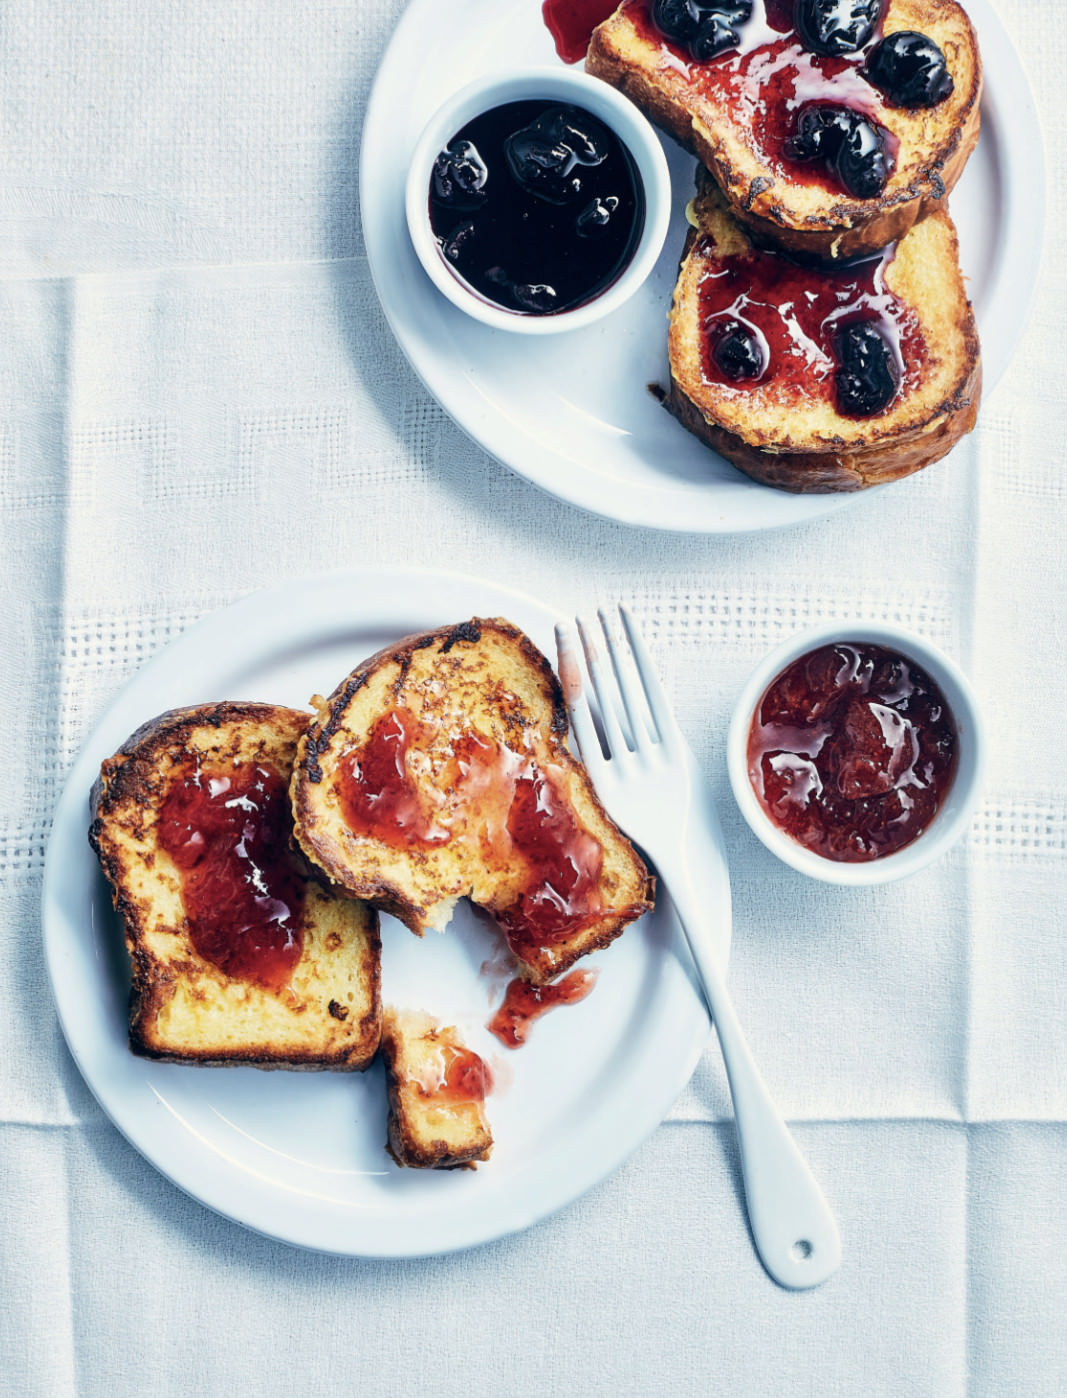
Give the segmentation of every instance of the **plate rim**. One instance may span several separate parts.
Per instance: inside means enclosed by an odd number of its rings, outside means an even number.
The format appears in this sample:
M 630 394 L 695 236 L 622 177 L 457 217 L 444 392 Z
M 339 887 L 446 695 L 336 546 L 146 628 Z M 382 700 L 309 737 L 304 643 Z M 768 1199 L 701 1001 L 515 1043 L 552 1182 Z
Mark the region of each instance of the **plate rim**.
M 279 650 L 293 637 L 280 618 L 280 603 L 307 622 L 310 599 L 332 599 L 333 608 L 312 617 L 316 635 L 337 627 L 352 608 L 336 599 L 368 596 L 368 586 L 389 597 L 389 607 L 412 609 L 410 589 L 420 589 L 426 614 L 464 597 L 517 611 L 523 630 L 550 627 L 554 612 L 536 599 L 504 585 L 445 570 L 365 566 L 310 575 L 255 591 L 205 615 L 138 669 L 108 703 L 79 750 L 58 803 L 46 853 L 41 900 L 42 932 L 47 970 L 59 1023 L 77 1068 L 105 1114 L 136 1150 L 161 1174 L 207 1208 L 267 1237 L 315 1251 L 364 1258 L 409 1258 L 439 1255 L 488 1243 L 528 1227 L 567 1207 L 617 1169 L 660 1123 L 694 1071 L 710 1035 L 710 1021 L 694 984 L 678 926 L 671 925 L 672 1022 L 679 1043 L 666 1070 L 661 1054 L 650 1054 L 627 1089 L 627 1128 L 605 1149 L 597 1134 L 612 1125 L 603 1106 L 590 1110 L 525 1193 L 514 1187 L 528 1167 L 517 1161 L 511 1166 L 513 1202 L 503 1217 L 491 1210 L 473 1227 L 469 1209 L 449 1209 L 455 1201 L 442 1195 L 436 1214 L 417 1209 L 418 1227 L 391 1238 L 388 1228 L 369 1226 L 365 1211 L 261 1177 L 215 1148 L 189 1138 L 197 1134 L 155 1085 L 168 1072 L 231 1072 L 145 1062 L 127 1051 L 125 1019 L 118 1027 L 122 1058 L 116 1061 L 115 1027 L 84 990 L 83 976 L 92 938 L 79 935 L 63 905 L 71 887 L 91 892 L 82 924 L 91 922 L 97 904 L 90 887 L 99 888 L 96 865 L 87 841 L 89 787 L 101 761 L 137 726 L 141 692 L 173 683 L 173 674 L 189 657 L 202 659 L 213 635 L 226 636 L 231 664 L 236 635 L 242 652 L 259 644 L 254 625 L 270 631 Z M 138 1076 L 137 1098 L 131 1099 L 121 1079 Z M 363 614 L 368 627 L 381 627 L 379 610 Z M 105 989 L 110 971 L 102 970 L 99 985 Z
M 666 484 L 662 487 L 607 479 L 559 458 L 568 467 L 547 478 L 539 463 L 555 454 L 527 437 L 484 392 L 471 392 L 457 404 L 456 380 L 448 372 L 449 357 L 418 336 L 417 317 L 404 318 L 393 285 L 417 287 L 412 305 L 433 305 L 434 289 L 415 260 L 402 210 L 385 210 L 372 175 L 373 150 L 390 104 L 389 84 L 394 66 L 402 66 L 409 35 L 419 35 L 423 13 L 440 12 L 439 0 L 410 0 L 379 61 L 365 113 L 359 161 L 360 212 L 368 266 L 385 318 L 412 370 L 453 422 L 477 445 L 522 478 L 553 497 L 592 515 L 634 527 L 701 535 L 739 535 L 789 528 L 826 516 L 885 487 L 841 494 L 788 494 L 757 483 L 740 474 L 727 490 L 750 489 L 774 498 L 774 519 L 733 522 L 716 512 L 715 495 Z M 1011 38 L 989 0 L 961 0 L 979 36 L 984 71 L 983 118 L 1006 105 L 1019 128 L 1012 142 L 1013 158 L 998 165 L 998 175 L 1007 190 L 1003 261 L 1021 273 L 1020 281 L 996 287 L 979 331 L 983 346 L 984 404 L 1002 377 L 1025 330 L 1034 300 L 1044 245 L 1046 169 L 1043 137 L 1027 75 Z M 418 276 L 393 278 L 389 263 L 407 252 Z M 1021 189 L 1026 191 L 1026 217 L 1015 213 Z M 674 144 L 661 136 L 666 150 Z

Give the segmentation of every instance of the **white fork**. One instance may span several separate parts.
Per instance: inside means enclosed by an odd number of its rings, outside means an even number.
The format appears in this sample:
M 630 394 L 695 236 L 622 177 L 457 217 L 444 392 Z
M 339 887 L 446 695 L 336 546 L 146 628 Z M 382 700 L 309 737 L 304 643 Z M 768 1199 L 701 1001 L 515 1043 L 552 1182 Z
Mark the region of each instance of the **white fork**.
M 629 658 L 602 609 L 599 635 L 580 620 L 576 622 L 608 752 L 605 758 L 585 688 L 572 628 L 556 626 L 560 677 L 581 757 L 609 814 L 650 857 L 670 895 L 696 967 L 719 1039 L 733 1102 L 748 1214 L 756 1249 L 769 1275 L 782 1286 L 798 1290 L 820 1284 L 839 1267 L 841 1252 L 837 1225 L 812 1174 L 772 1100 L 752 1056 L 731 1001 L 716 951 L 715 920 L 730 917 L 721 835 L 707 783 L 680 730 L 632 618 L 623 607 L 618 608 L 629 644 Z M 699 897 L 689 861 L 700 856 L 723 862 L 724 907 L 710 907 Z

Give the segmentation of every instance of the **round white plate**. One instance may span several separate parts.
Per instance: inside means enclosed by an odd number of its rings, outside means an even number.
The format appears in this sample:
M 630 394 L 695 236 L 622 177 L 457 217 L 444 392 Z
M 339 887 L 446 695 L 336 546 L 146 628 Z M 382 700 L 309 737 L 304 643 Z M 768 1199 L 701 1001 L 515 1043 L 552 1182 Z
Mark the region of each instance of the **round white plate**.
M 752 482 L 682 429 L 645 388 L 666 383 L 666 319 L 684 236 L 684 207 L 692 193 L 694 161 L 667 138 L 663 143 L 671 169 L 675 207 L 664 250 L 650 278 L 625 306 L 591 328 L 535 340 L 479 325 L 445 300 L 426 277 L 411 246 L 404 217 L 404 180 L 418 135 L 435 108 L 466 82 L 496 68 L 559 64 L 537 0 L 410 0 L 380 67 L 365 118 L 360 179 L 362 222 L 370 268 L 388 321 L 414 369 L 443 407 L 475 441 L 521 475 L 569 503 L 625 523 L 700 533 L 744 532 L 792 525 L 843 507 L 854 495 L 795 496 Z M 950 201 L 982 340 L 986 394 L 1003 374 L 1023 328 L 1037 275 L 1044 223 L 1044 169 L 1040 129 L 1025 73 L 989 0 L 964 0 L 978 34 L 985 70 L 982 137 Z
M 58 807 L 47 857 L 42 904 L 46 955 L 61 1023 L 81 1073 L 114 1123 L 159 1170 L 204 1204 L 267 1235 L 318 1250 L 360 1256 L 419 1256 L 471 1246 L 525 1227 L 569 1203 L 613 1170 L 661 1120 L 692 1073 L 710 1027 L 673 915 L 656 912 L 633 926 L 609 949 L 587 960 L 601 971 L 589 999 L 546 1015 L 519 1051 L 505 1050 L 484 1028 L 504 985 L 480 969 L 502 946 L 486 920 L 462 905 L 446 933 L 417 939 L 398 923 L 383 916 L 383 1000 L 456 1022 L 496 1071 L 498 1085 L 488 1105 L 496 1142 L 492 1159 L 474 1171 L 433 1172 L 398 1169 L 385 1154 L 386 1100 L 380 1065 L 362 1074 L 263 1073 L 251 1068 L 208 1069 L 147 1062 L 130 1054 L 125 1036 L 129 969 L 110 895 L 87 841 L 89 790 L 102 762 L 146 719 L 177 705 L 223 699 L 268 701 L 303 707 L 314 692 L 327 693 L 361 660 L 404 635 L 478 615 L 506 615 L 551 656 L 553 616 L 528 597 L 454 574 L 367 570 L 306 579 L 256 594 L 194 626 L 137 674 L 112 704 L 79 756 Z M 713 904 L 728 909 L 728 887 L 707 890 Z M 728 918 L 721 930 L 723 957 L 728 954 Z

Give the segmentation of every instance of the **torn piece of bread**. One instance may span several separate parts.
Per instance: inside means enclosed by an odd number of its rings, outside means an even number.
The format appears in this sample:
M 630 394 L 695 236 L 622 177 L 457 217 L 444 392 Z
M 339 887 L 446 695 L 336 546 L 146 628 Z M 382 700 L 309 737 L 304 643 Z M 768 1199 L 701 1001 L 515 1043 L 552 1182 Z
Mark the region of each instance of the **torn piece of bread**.
M 938 212 L 912 228 L 900 242 L 871 259 L 828 267 L 806 265 L 784 253 L 755 248 L 709 177 L 701 174 L 674 296 L 669 332 L 670 390 L 667 405 L 682 424 L 746 474 L 763 483 L 794 492 L 852 491 L 896 480 L 942 458 L 975 423 L 980 395 L 981 365 L 977 331 L 958 262 L 956 232 L 946 212 Z M 867 393 L 882 393 L 886 404 L 868 413 Z
M 552 979 L 585 954 L 606 945 L 652 906 L 653 884 L 641 859 L 600 806 L 586 771 L 565 746 L 568 724 L 560 685 L 546 659 L 523 633 L 506 621 L 477 619 L 402 640 L 362 663 L 323 703 L 300 745 L 291 785 L 296 837 L 309 858 L 338 886 L 394 914 L 416 933 L 446 927 L 458 898 L 468 896 L 496 918 L 524 975 L 538 984 Z
M 586 70 L 619 88 L 654 122 L 699 158 L 722 189 L 736 217 L 757 240 L 823 259 L 849 258 L 896 241 L 929 212 L 944 206 L 976 143 L 979 135 L 982 71 L 976 33 L 956 0 L 889 0 L 866 8 L 880 15 L 867 40 L 855 52 L 816 53 L 796 22 L 794 7 L 779 0 L 753 0 L 750 18 L 737 23 L 725 14 L 739 41 L 700 61 L 686 43 L 668 37 L 652 20 L 651 0 L 624 0 L 614 14 L 594 30 L 586 61 Z M 900 32 L 926 36 L 940 48 L 952 89 L 932 105 L 902 106 L 868 79 L 871 56 L 878 42 Z M 868 123 L 856 142 L 881 141 L 887 168 L 881 188 L 864 190 L 871 168 L 859 168 L 851 190 L 807 150 L 802 160 L 795 155 L 808 137 L 800 129 L 801 110 L 835 106 Z M 824 15 L 844 12 L 845 7 L 821 6 Z M 744 13 L 745 5 L 723 7 Z
M 483 1102 L 492 1085 L 490 1072 L 483 1060 L 463 1043 L 455 1026 L 441 1026 L 428 1014 L 387 1007 L 383 1014 L 381 1048 L 385 1065 L 389 1105 L 387 1150 L 398 1165 L 419 1168 L 449 1169 L 466 1166 L 474 1169 L 476 1162 L 489 1160 L 493 1142 Z
M 248 1064 L 263 1068 L 355 1070 L 367 1066 L 377 1050 L 380 1028 L 380 944 L 375 910 L 323 888 L 292 843 L 288 786 L 297 745 L 309 715 L 270 704 L 216 703 L 167 712 L 138 729 L 103 766 L 92 791 L 90 840 L 113 890 L 132 964 L 129 1035 L 132 1051 L 154 1059 L 205 1065 Z

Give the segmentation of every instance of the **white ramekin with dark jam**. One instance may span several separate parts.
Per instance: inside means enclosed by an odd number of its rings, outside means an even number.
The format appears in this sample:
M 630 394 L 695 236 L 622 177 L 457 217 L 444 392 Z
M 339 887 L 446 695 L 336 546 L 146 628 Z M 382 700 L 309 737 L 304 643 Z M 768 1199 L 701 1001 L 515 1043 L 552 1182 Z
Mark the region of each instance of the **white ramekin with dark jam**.
M 796 870 L 824 881 L 861 886 L 904 877 L 941 855 L 967 829 L 979 791 L 983 751 L 981 724 L 968 681 L 950 659 L 923 639 L 885 622 L 826 627 L 797 636 L 767 657 L 747 683 L 736 705 L 728 739 L 728 768 L 735 799 L 753 831 L 771 851 Z
M 626 98 L 596 78 L 570 70 L 538 69 L 483 78 L 460 91 L 433 116 L 416 145 L 406 185 L 406 212 L 411 238 L 420 262 L 438 289 L 464 312 L 492 326 L 522 333 L 551 333 L 591 324 L 624 303 L 646 279 L 661 252 L 670 212 L 670 180 L 661 143 L 647 121 Z

